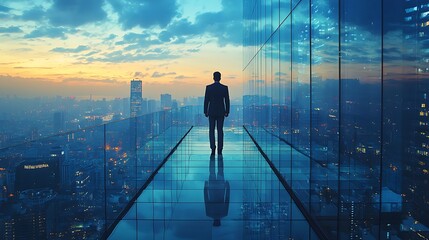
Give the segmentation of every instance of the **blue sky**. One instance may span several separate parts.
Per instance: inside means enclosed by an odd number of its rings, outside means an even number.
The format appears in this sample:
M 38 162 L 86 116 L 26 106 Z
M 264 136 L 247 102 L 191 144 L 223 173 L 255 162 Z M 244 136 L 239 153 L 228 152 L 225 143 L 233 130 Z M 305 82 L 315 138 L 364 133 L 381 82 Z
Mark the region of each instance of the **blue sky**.
M 161 92 L 168 92 L 177 97 L 202 95 L 204 86 L 212 81 L 211 73 L 218 70 L 223 73 L 223 81 L 227 84 L 231 84 L 241 91 L 242 2 L 237 0 L 214 0 L 206 1 L 184 0 L 69 0 L 19 0 L 15 1 L 0 1 L 0 40 L 2 44 L 0 48 L 0 95 L 13 94 L 28 96 L 72 95 L 86 97 L 90 91 L 94 96 L 117 97 L 127 97 L 129 91 L 128 86 L 130 79 L 137 78 L 144 81 L 144 94 L 149 97 L 157 98 Z

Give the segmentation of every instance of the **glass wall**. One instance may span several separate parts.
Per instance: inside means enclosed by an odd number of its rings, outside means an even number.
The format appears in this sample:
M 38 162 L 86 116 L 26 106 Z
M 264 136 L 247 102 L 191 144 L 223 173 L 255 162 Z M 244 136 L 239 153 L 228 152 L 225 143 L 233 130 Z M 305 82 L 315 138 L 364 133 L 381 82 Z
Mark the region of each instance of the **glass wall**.
M 280 172 L 298 198 L 300 209 L 312 224 L 327 239 L 429 239 L 429 174 L 429 105 L 429 0 L 358 1 L 352 0 L 244 0 L 244 21 L 243 62 L 244 92 L 243 101 L 244 125 Z
M 160 164 L 192 126 L 202 112 L 200 108 L 188 107 L 179 109 L 159 112 L 66 133 L 35 141 L 0 149 L 0 182 L 1 186 L 0 201 L 0 234 L 2 239 L 98 239 L 124 216 L 145 183 Z

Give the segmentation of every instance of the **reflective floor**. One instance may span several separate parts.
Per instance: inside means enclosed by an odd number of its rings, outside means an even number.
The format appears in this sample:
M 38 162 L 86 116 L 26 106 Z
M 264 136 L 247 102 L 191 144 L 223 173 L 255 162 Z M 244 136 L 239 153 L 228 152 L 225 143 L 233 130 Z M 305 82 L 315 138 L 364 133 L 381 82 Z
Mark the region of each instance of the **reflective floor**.
M 156 176 L 151 184 L 144 191 L 127 214 L 116 227 L 109 239 L 318 239 L 310 228 L 308 224 L 272 171 L 242 128 L 226 128 L 223 156 L 210 157 L 210 150 L 208 140 L 208 130 L 204 128 L 194 128 Z

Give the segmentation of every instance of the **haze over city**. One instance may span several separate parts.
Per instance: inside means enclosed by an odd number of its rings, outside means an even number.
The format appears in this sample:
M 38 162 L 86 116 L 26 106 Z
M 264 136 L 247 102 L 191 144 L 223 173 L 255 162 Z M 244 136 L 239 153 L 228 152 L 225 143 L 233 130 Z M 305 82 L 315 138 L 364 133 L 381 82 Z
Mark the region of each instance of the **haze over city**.
M 429 0 L 62 0 L 0 0 L 0 196 L 0 239 L 8 239 L 342 239 L 429 239 L 429 25 Z

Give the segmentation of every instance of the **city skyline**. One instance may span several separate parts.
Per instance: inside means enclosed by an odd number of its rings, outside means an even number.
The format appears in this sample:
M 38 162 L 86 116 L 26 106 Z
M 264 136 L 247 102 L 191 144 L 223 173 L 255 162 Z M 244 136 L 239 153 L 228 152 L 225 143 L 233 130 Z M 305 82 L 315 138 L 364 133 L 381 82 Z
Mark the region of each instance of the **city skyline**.
M 4 43 L 0 48 L 0 233 L 6 239 L 56 239 L 65 238 L 94 239 L 141 238 L 168 239 L 429 239 L 429 52 L 429 0 L 358 1 L 354 0 L 222 0 L 200 2 L 185 0 L 35 0 L 19 0 L 0 4 L 0 40 Z M 202 96 L 204 87 L 213 81 L 213 70 L 222 72 L 222 82 L 231 89 L 231 107 L 227 114 L 219 114 L 220 122 L 225 121 L 225 146 L 219 140 L 217 158 L 213 151 L 213 117 L 204 115 L 207 97 L 216 98 L 222 91 Z M 218 140 L 224 136 L 219 125 Z M 219 104 L 208 101 L 211 109 Z

